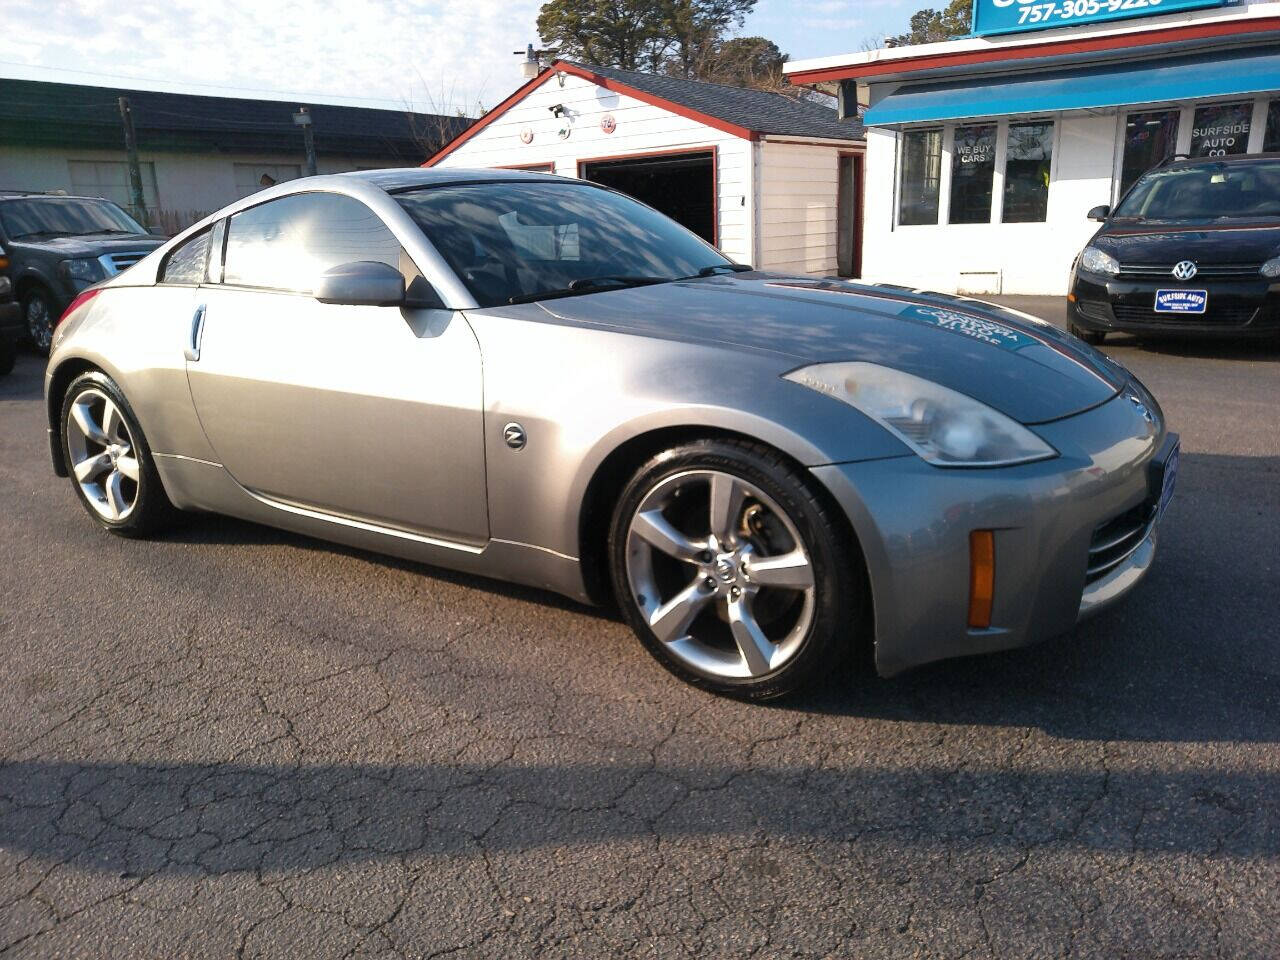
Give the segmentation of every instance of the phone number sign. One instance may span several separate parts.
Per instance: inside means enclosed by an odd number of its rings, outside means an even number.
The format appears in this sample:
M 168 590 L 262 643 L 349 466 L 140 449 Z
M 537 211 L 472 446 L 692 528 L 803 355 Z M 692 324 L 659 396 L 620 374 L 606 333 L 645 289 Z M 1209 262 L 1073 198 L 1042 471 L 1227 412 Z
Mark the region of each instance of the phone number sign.
M 1022 32 L 1134 17 L 1148 16 L 1185 10 L 1222 6 L 1227 0 L 974 0 L 973 19 L 973 35 L 981 35 Z

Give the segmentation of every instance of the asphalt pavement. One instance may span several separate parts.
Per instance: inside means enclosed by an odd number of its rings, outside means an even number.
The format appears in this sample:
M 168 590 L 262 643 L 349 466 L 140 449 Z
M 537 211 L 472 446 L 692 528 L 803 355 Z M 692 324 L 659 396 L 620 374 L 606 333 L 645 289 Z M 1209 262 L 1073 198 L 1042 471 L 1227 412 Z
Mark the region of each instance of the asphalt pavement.
M 1106 349 L 1144 378 L 1184 440 L 1181 475 L 1150 577 L 1126 602 L 1066 636 L 1030 649 L 934 665 L 891 680 L 849 675 L 783 705 L 746 705 L 703 694 L 674 681 L 615 619 L 546 594 L 352 551 L 241 522 L 196 516 L 154 542 L 129 542 L 100 532 L 49 467 L 39 391 L 43 364 L 28 355 L 0 385 L 0 950 L 2 958 L 333 957 L 950 957 L 1259 958 L 1280 953 L 1280 347 L 1117 342 Z

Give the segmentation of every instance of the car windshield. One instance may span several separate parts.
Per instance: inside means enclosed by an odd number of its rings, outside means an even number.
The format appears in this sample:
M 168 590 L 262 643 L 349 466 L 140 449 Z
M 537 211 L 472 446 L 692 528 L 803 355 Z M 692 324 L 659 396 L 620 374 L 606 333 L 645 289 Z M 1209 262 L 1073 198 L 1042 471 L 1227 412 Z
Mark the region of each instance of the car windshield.
M 104 200 L 52 197 L 33 197 L 0 202 L 0 221 L 8 238 L 71 236 L 114 233 L 144 235 L 148 232 L 116 204 Z
M 1118 217 L 1152 220 L 1280 218 L 1280 159 L 1239 164 L 1220 163 L 1155 170 L 1144 175 L 1121 203 L 1114 214 Z
M 740 269 L 697 236 L 661 214 L 621 194 L 577 182 L 508 181 L 462 184 L 424 188 L 396 196 L 482 307 L 577 294 Z

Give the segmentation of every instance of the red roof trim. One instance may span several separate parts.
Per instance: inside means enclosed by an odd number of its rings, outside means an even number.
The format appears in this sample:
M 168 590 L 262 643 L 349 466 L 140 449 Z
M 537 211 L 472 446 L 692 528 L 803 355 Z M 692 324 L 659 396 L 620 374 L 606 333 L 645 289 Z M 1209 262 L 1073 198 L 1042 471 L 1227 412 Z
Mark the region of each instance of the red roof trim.
M 808 84 L 848 79 L 857 79 L 886 74 L 909 73 L 946 67 L 1017 60 L 1056 55 L 1094 52 L 1199 39 L 1251 34 L 1268 30 L 1280 30 L 1280 17 L 1274 17 L 1180 26 L 1081 39 L 1060 40 L 1003 48 L 962 51 L 812 70 L 787 74 L 790 82 Z
M 422 166 L 433 166 L 480 132 L 558 71 L 584 79 L 612 92 L 624 94 L 633 98 L 738 137 L 750 140 L 758 139 L 758 134 L 754 131 L 630 86 L 620 81 L 604 77 L 578 65 L 564 61 L 556 61 L 522 86 L 425 161 Z

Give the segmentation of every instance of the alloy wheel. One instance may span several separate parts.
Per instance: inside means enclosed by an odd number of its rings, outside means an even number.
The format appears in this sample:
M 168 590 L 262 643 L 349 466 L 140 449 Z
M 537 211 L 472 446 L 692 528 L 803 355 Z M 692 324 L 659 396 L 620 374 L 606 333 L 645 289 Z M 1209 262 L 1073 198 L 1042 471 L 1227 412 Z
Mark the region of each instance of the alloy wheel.
M 37 294 L 30 297 L 26 304 L 26 321 L 29 334 L 35 346 L 41 351 L 47 351 L 51 344 L 53 328 L 52 318 L 48 302 L 43 296 Z
M 815 616 L 815 576 L 810 554 L 790 517 L 762 490 L 740 477 L 719 470 L 693 469 L 661 479 L 642 499 L 631 520 L 626 537 L 626 571 L 631 594 L 651 631 L 672 655 L 694 671 L 718 680 L 753 680 L 779 670 L 800 650 Z
M 116 522 L 126 519 L 136 506 L 140 487 L 140 467 L 132 434 L 116 402 L 100 389 L 88 388 L 78 394 L 70 406 L 65 427 L 71 472 L 87 503 L 105 520 Z

